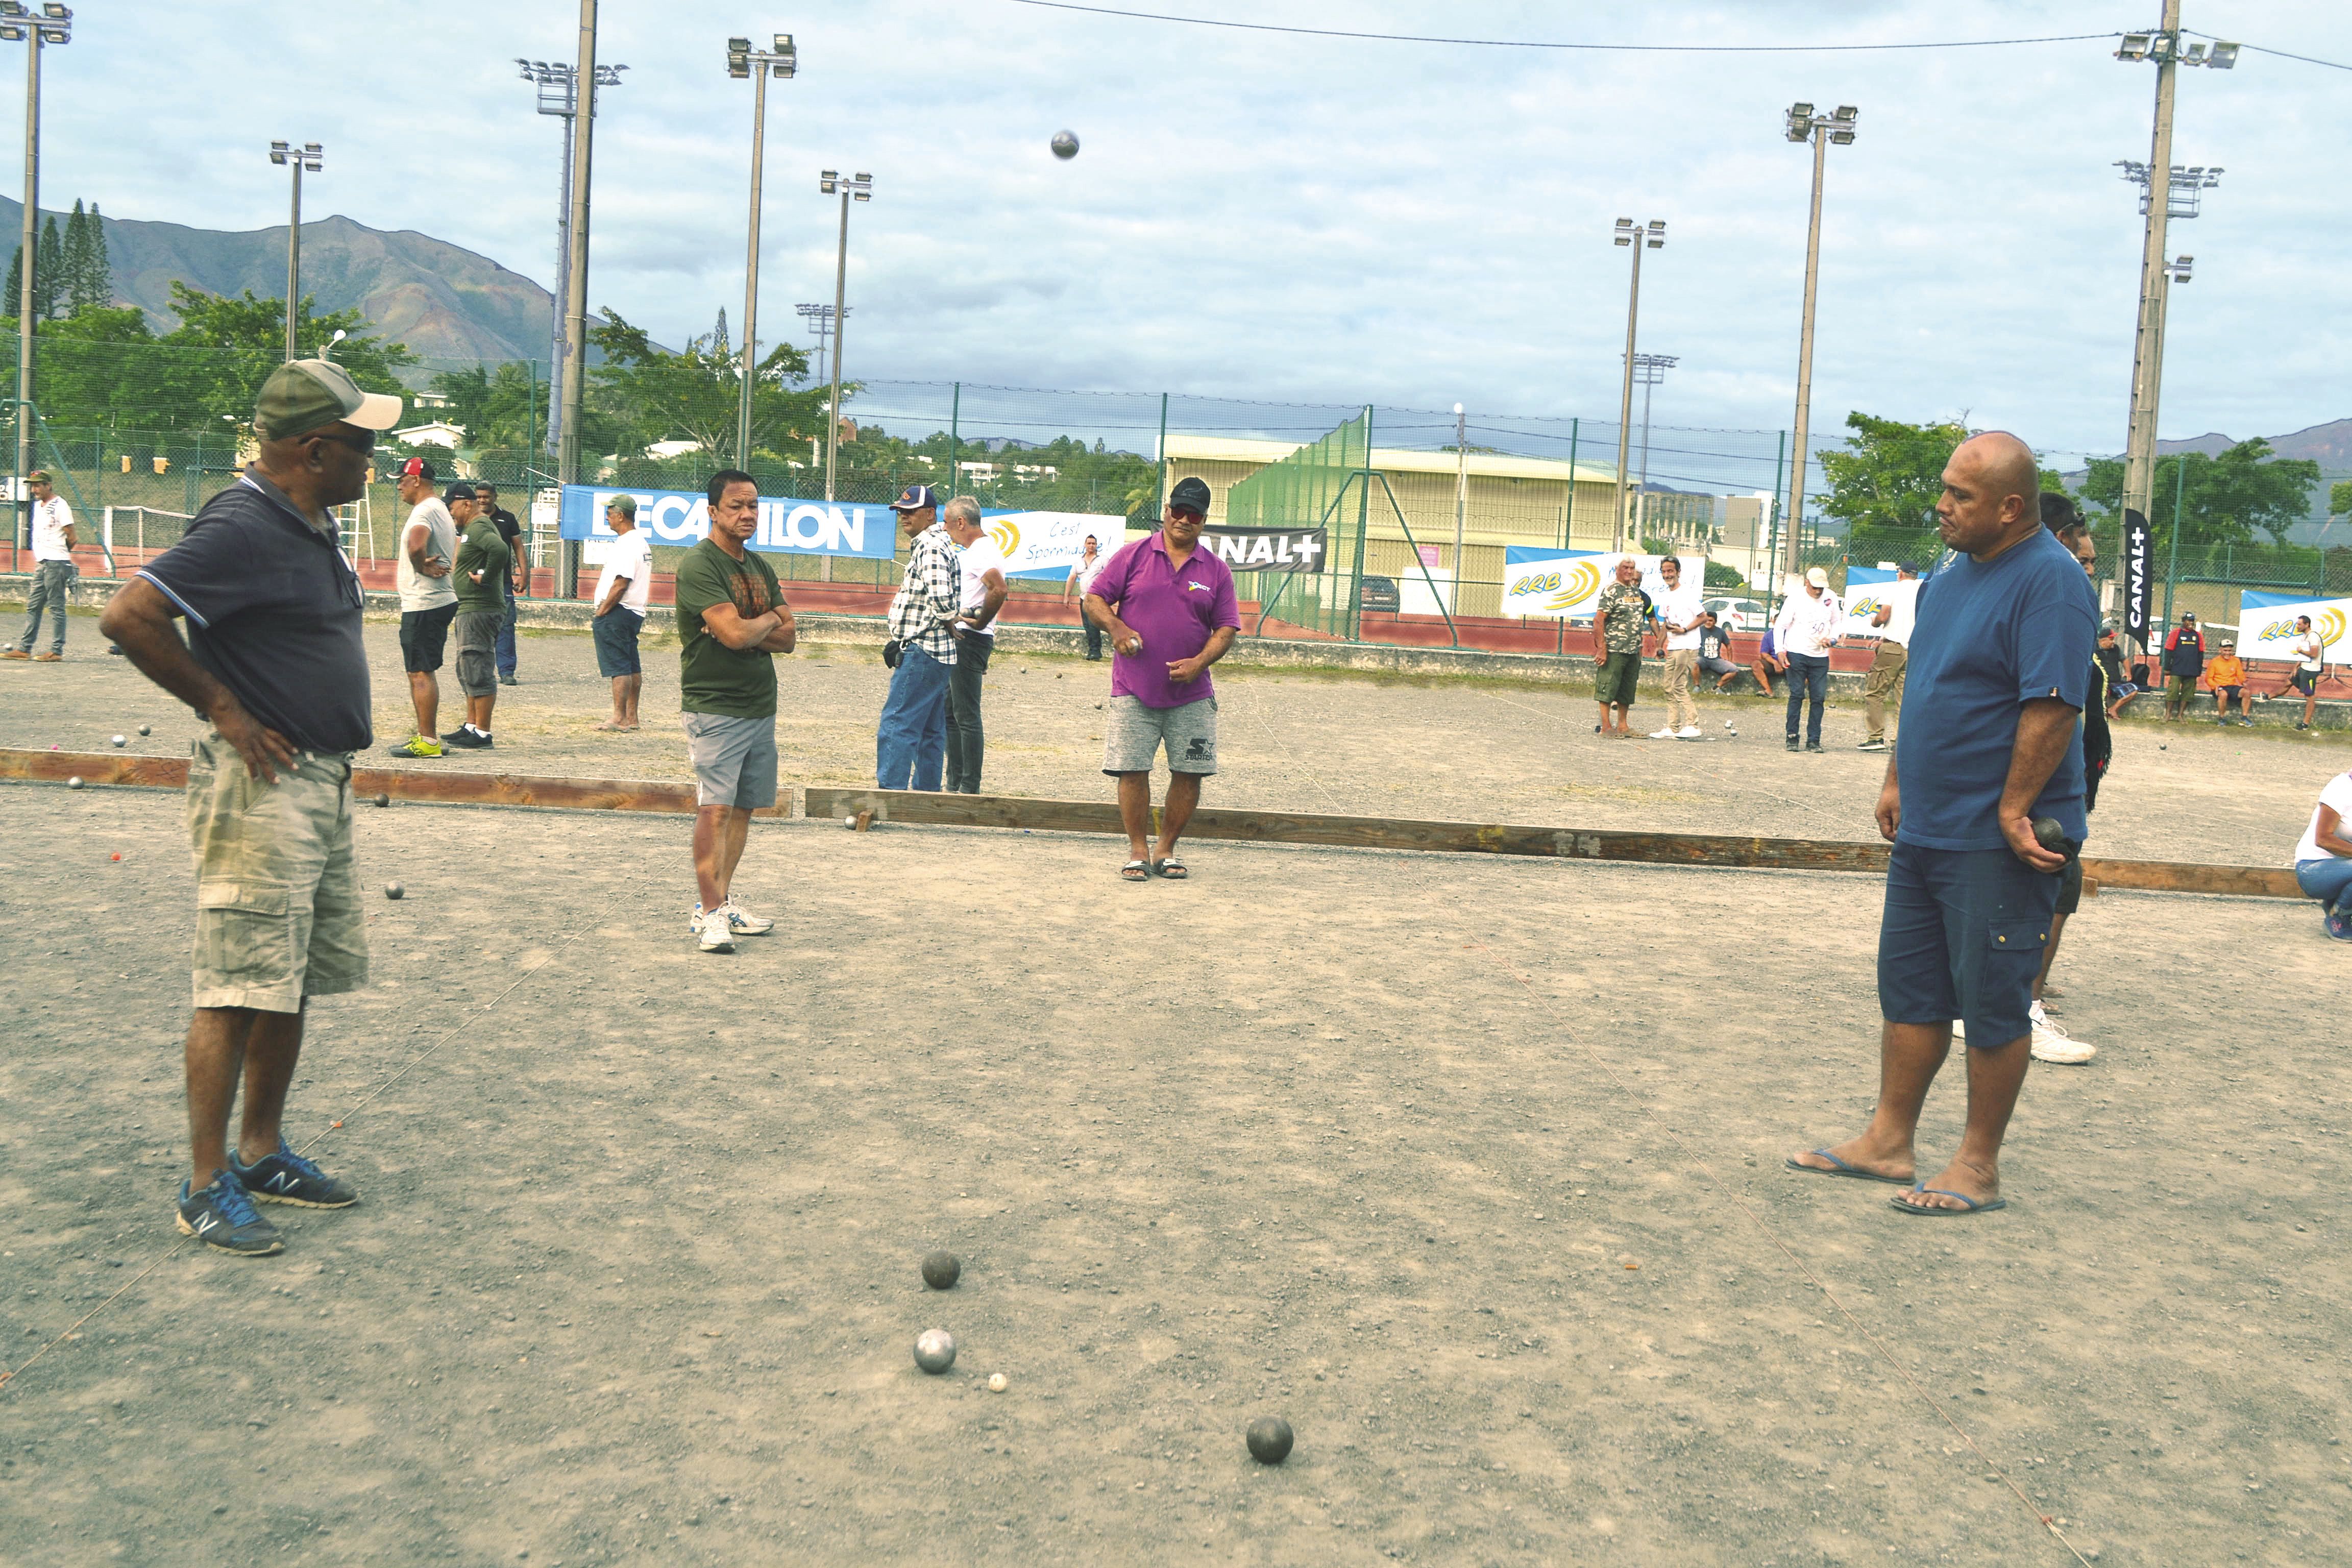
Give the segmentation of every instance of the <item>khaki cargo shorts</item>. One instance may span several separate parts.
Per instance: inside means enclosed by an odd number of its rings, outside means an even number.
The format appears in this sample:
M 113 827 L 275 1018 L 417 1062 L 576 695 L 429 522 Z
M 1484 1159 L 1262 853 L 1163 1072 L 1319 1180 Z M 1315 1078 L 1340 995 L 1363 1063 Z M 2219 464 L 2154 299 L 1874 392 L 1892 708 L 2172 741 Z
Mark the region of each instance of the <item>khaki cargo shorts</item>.
M 353 864 L 350 762 L 342 755 L 301 752 L 273 784 L 253 777 L 236 749 L 215 732 L 193 744 L 185 809 L 197 883 L 197 917 L 193 960 L 194 1006 L 200 1008 L 247 1008 L 280 1013 L 299 1012 L 304 996 L 346 994 L 365 984 L 369 971 L 363 914 Z

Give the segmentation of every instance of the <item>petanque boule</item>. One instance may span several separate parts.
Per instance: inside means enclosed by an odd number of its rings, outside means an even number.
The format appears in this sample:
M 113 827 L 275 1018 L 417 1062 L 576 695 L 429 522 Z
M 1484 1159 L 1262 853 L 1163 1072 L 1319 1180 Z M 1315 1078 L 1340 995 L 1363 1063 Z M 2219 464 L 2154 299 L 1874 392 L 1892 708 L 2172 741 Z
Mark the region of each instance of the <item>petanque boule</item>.
M 961 1273 L 960 1258 L 946 1250 L 935 1250 L 923 1257 L 920 1265 L 920 1272 L 926 1285 L 935 1290 L 944 1290 L 953 1288 L 958 1282 Z
M 923 1331 L 915 1341 L 913 1353 L 917 1365 L 926 1373 L 936 1375 L 946 1373 L 953 1364 L 957 1352 L 953 1336 L 944 1330 L 934 1329 Z
M 1265 1416 L 1253 1422 L 1246 1430 L 1245 1440 L 1250 1453 L 1259 1463 L 1271 1466 L 1282 1463 L 1293 1449 L 1294 1435 L 1290 1425 L 1282 1417 Z
M 2063 826 L 2053 817 L 2041 816 L 2032 819 L 2032 827 L 2037 841 L 2043 848 L 2063 852 L 2068 843 Z
M 380 808 L 388 807 L 391 803 L 391 798 L 387 793 L 380 792 L 373 798 L 373 804 Z
M 1079 140 L 1073 132 L 1064 130 L 1056 132 L 1051 139 L 1049 145 L 1055 157 L 1066 161 L 1076 157 L 1079 150 Z
M 138 733 L 142 737 L 152 735 L 152 726 L 142 723 L 138 729 Z
M 404 897 L 404 889 L 402 883 L 394 881 L 384 884 L 384 895 L 388 900 L 398 900 Z
M 842 826 L 846 829 L 855 830 L 856 820 L 855 814 L 848 814 L 844 816 Z
M 121 748 L 127 746 L 127 736 L 118 733 L 110 738 L 111 745 L 117 748 Z
M 85 787 L 84 780 L 79 775 L 70 776 L 67 782 L 68 789 L 79 790 Z

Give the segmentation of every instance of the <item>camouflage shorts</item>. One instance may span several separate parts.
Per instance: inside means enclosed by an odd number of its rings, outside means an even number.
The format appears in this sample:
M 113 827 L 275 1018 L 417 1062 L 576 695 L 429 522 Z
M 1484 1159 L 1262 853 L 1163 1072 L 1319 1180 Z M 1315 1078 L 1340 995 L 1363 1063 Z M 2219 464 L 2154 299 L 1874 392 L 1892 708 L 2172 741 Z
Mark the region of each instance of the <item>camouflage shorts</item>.
M 193 745 L 185 807 L 197 881 L 197 917 L 193 962 L 194 1006 L 297 1013 L 305 996 L 348 993 L 364 984 L 369 974 L 364 921 L 354 869 L 349 762 L 341 755 L 302 753 L 270 784 L 252 776 L 238 752 L 215 732 Z

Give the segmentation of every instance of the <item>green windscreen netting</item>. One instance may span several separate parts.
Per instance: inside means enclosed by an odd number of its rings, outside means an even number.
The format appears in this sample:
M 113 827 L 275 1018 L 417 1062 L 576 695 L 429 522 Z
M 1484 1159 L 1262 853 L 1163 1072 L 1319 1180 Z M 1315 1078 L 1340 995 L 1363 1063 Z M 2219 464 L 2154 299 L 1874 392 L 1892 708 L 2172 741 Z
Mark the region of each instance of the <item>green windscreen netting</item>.
M 1275 623 L 1337 637 L 1352 638 L 1357 633 L 1362 555 L 1362 478 L 1370 463 L 1370 411 L 1368 407 L 1352 419 L 1234 484 L 1227 493 L 1224 524 L 1234 528 L 1326 529 L 1328 534 L 1320 572 L 1255 571 L 1235 574 L 1238 596 L 1261 605 L 1269 636 L 1276 633 Z M 1253 617 L 1244 630 L 1255 631 L 1258 623 Z

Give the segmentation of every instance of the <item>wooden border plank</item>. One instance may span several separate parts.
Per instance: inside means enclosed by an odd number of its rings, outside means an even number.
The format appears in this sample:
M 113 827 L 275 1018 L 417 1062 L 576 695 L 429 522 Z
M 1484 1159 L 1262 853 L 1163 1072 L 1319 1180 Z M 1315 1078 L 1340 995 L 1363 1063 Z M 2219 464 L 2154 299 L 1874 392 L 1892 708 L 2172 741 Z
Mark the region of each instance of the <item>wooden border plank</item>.
M 411 802 L 691 815 L 697 805 L 693 785 L 642 781 L 552 778 L 512 774 L 362 767 L 353 768 L 352 789 L 362 799 L 380 794 Z M 79 775 L 88 784 L 174 789 L 185 788 L 189 764 L 186 759 L 117 752 L 82 754 L 0 748 L 0 778 L 59 782 Z M 780 794 L 780 805 L 756 815 L 790 816 L 790 794 Z

